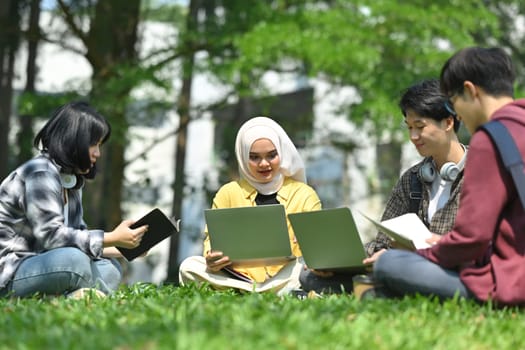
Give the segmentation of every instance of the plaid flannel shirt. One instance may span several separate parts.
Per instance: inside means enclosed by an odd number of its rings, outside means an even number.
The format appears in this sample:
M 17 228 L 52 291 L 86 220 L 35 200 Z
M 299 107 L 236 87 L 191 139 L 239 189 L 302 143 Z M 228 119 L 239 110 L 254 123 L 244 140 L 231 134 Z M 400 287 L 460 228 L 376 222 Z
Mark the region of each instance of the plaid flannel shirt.
M 73 189 L 65 190 L 62 186 L 60 178 L 59 167 L 45 155 L 40 155 L 25 163 L 6 177 L 0 185 L 0 288 L 4 288 L 12 278 L 17 268 L 23 259 L 58 247 L 77 247 L 91 257 L 97 258 L 102 256 L 104 230 L 88 230 L 83 220 L 81 189 Z M 64 216 L 64 196 L 68 197 L 68 223 L 66 227 Z
M 412 173 L 416 173 L 422 185 L 422 196 L 417 214 L 420 219 L 424 222 L 431 232 L 438 234 L 444 234 L 451 230 L 454 224 L 459 204 L 460 193 L 463 180 L 463 171 L 461 171 L 456 180 L 453 182 L 449 199 L 443 207 L 435 212 L 430 222 L 426 219 L 430 200 L 429 196 L 430 190 L 430 184 L 425 182 L 420 178 L 418 173 L 420 168 L 425 161 L 425 159 L 404 172 L 394 188 L 387 202 L 381 221 L 387 220 L 410 212 L 410 181 Z M 365 250 L 369 256 L 379 250 L 391 248 L 391 240 L 385 233 L 379 232 L 375 239 L 365 244 Z

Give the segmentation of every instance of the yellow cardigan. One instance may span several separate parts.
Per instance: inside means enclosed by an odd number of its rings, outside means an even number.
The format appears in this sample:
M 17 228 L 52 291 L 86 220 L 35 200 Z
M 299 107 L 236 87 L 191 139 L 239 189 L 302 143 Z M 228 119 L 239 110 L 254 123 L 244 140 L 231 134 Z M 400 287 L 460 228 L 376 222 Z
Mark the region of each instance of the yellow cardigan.
M 315 190 L 306 184 L 295 180 L 291 178 L 286 178 L 281 188 L 277 193 L 277 199 L 280 204 L 284 205 L 286 213 L 292 213 L 316 210 L 321 210 L 321 202 Z M 242 179 L 238 181 L 233 181 L 222 186 L 216 194 L 211 208 L 226 208 L 237 207 L 256 206 L 255 199 L 258 193 L 246 180 Z M 250 268 L 236 268 L 236 270 L 248 276 L 253 280 L 257 282 L 263 282 L 267 279 L 273 277 L 284 265 L 277 265 L 275 266 L 270 266 Z M 301 256 L 302 254 L 298 245 L 295 240 L 293 230 L 288 219 L 287 221 L 292 251 L 295 256 Z M 208 232 L 206 227 L 203 251 L 204 256 L 210 249 L 210 242 Z

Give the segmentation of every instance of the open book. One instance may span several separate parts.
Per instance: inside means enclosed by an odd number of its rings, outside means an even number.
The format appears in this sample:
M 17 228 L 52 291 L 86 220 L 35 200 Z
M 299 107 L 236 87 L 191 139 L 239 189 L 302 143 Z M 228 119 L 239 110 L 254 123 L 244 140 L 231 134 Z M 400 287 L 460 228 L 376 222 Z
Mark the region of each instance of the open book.
M 179 232 L 180 226 L 180 220 L 173 220 L 169 218 L 159 209 L 155 208 L 130 226 L 132 228 L 136 228 L 145 225 L 149 226 L 147 231 L 142 238 L 141 244 L 137 247 L 130 249 L 120 247 L 116 247 L 128 261 L 130 261 L 143 254 L 161 241 L 175 233 Z
M 409 213 L 387 220 L 380 222 L 373 219 L 361 213 L 364 217 L 373 223 L 377 229 L 387 235 L 394 240 L 401 246 L 406 249 L 411 250 L 426 248 L 432 246 L 424 240 L 431 237 L 431 233 L 425 225 L 415 213 Z

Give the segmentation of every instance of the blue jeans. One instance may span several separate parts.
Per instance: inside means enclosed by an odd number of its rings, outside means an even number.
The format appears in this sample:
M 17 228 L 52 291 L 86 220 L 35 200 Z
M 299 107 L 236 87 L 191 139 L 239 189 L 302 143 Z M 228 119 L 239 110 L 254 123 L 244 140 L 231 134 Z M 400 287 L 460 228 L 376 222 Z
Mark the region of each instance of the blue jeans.
M 381 285 L 386 295 L 398 296 L 419 294 L 430 296 L 436 296 L 442 299 L 451 298 L 457 295 L 466 298 L 474 298 L 474 296 L 461 281 L 458 272 L 446 269 L 436 264 L 413 252 L 402 250 L 390 249 L 381 255 L 374 265 L 374 277 L 377 284 Z
M 116 259 L 93 259 L 77 248 L 66 247 L 54 249 L 26 259 L 19 265 L 12 280 L 2 292 L 18 297 L 30 296 L 36 293 L 48 295 L 55 295 L 67 293 L 80 288 L 96 288 L 108 294 L 116 290 L 120 283 L 122 276 L 120 265 Z

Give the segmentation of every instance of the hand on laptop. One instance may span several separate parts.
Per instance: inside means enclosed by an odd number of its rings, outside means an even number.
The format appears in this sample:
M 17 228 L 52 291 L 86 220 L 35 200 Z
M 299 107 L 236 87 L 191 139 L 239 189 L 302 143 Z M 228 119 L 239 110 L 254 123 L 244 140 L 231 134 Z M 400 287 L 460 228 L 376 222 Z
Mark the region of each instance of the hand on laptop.
M 213 251 L 209 250 L 205 257 L 206 260 L 206 264 L 209 270 L 213 272 L 217 272 L 221 270 L 223 268 L 231 264 L 231 262 L 228 256 L 224 256 L 222 252 L 220 251 Z

